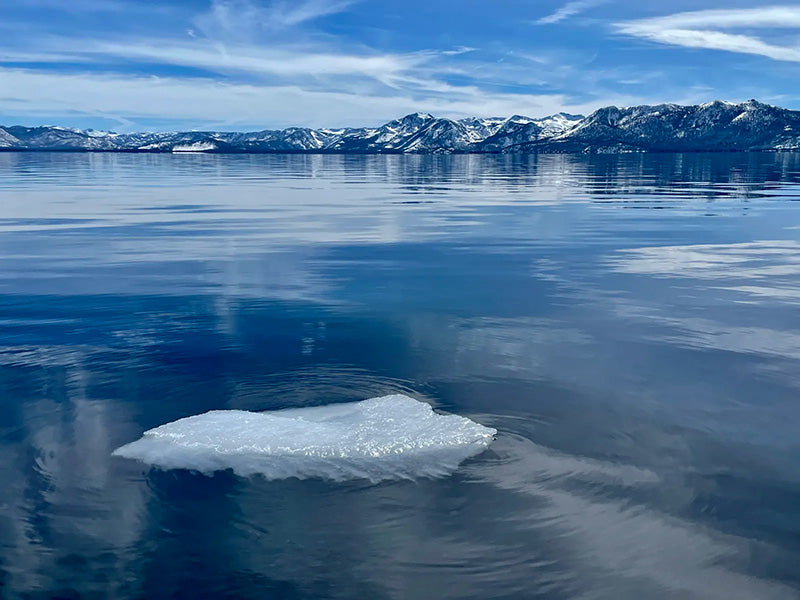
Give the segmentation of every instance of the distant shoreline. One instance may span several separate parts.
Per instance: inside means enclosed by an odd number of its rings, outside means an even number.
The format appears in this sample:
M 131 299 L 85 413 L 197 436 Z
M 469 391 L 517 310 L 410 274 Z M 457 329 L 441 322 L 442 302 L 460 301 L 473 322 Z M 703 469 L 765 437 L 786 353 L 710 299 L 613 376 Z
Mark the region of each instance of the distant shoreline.
M 515 115 L 508 117 L 447 119 L 424 113 L 413 113 L 376 127 L 317 129 L 298 127 L 247 132 L 190 131 L 133 133 L 125 134 L 50 126 L 38 127 L 0 126 L 0 150 L 202 154 L 480 154 L 601 154 L 731 152 L 783 152 L 800 150 L 800 112 L 749 100 L 738 104 L 719 101 L 687 106 L 672 104 L 601 108 L 587 117 L 563 113 L 537 118 Z
M 534 155 L 551 156 L 560 155 L 571 156 L 606 155 L 611 156 L 659 154 L 777 154 L 800 153 L 800 147 L 794 148 L 732 149 L 655 150 L 593 151 L 588 152 L 578 151 L 560 151 L 538 150 L 514 151 L 478 151 L 414 152 L 385 150 L 368 152 L 319 150 L 232 150 L 184 151 L 127 149 L 40 148 L 0 148 L 0 153 L 118 154 L 140 154 L 186 156 L 209 155 L 311 155 L 344 156 L 462 156 L 470 155 L 481 156 L 525 156 Z

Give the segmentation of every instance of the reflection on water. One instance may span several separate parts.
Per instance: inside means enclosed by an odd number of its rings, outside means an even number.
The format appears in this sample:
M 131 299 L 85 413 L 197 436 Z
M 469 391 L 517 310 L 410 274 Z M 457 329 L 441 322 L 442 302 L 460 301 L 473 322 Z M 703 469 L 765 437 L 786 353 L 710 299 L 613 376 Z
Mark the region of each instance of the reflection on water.
M 181 156 L 0 153 L 0 462 L 0 596 L 14 598 L 469 598 L 800 598 L 800 446 L 797 441 L 800 342 L 798 249 L 800 245 L 800 156 L 795 154 L 598 156 Z M 357 400 L 392 393 L 404 393 L 500 430 L 496 443 L 449 478 L 411 482 L 268 481 L 221 472 L 211 477 L 187 471 L 160 471 L 110 455 L 113 449 L 166 422 L 215 409 L 267 410 Z

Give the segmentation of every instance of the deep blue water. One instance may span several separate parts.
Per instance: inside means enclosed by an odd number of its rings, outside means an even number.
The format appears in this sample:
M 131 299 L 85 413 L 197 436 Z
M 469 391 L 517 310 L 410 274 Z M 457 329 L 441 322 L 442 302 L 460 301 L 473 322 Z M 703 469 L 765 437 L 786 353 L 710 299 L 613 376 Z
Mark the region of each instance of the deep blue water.
M 799 598 L 800 584 L 800 156 L 795 154 L 500 157 L 0 154 L 0 598 L 45 598 Z M 281 480 L 158 470 L 109 454 L 154 426 L 213 409 L 263 410 L 357 400 L 399 391 L 500 430 L 495 444 L 445 479 L 394 482 Z

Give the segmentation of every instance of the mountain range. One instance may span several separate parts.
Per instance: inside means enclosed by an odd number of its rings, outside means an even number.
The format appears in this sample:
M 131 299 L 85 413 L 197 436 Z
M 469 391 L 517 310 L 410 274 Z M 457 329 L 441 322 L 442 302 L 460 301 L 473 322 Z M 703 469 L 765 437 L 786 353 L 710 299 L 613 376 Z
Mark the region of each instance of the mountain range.
M 454 120 L 418 112 L 377 127 L 329 129 L 292 128 L 251 132 L 187 131 L 125 134 L 50 126 L 34 127 L 0 126 L 0 151 L 71 151 L 259 153 L 555 153 L 695 152 L 800 150 L 800 112 L 751 100 L 743 103 L 716 102 L 687 106 L 672 104 L 601 108 L 587 117 L 562 113 L 542 118 L 533 118 L 517 115 L 506 118 L 470 118 Z

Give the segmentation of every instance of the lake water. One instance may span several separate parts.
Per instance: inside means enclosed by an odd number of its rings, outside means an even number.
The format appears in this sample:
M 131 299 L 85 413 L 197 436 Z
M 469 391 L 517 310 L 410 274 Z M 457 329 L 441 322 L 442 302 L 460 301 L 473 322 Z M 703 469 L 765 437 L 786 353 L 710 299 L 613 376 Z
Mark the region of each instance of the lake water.
M 0 598 L 433 598 L 799 598 L 800 589 L 800 156 L 793 154 L 570 156 L 256 156 L 0 153 Z M 284 479 L 154 469 L 110 453 L 155 426 L 214 409 L 270 410 L 359 400 L 391 393 L 405 394 L 499 430 L 494 444 L 446 478 L 403 481 Z

